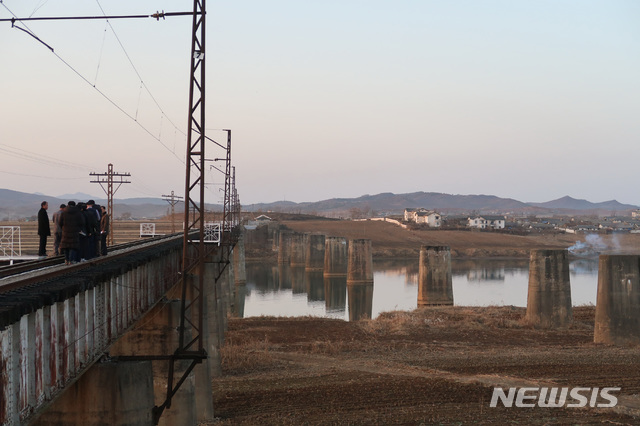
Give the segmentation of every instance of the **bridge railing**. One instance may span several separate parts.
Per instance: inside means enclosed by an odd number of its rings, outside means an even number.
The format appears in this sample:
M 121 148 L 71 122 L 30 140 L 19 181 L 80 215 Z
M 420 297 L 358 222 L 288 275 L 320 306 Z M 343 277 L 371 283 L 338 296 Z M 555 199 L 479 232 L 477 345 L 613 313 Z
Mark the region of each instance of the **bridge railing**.
M 0 226 L 0 257 L 12 258 L 21 256 L 21 245 L 20 226 Z
M 25 424 L 44 406 L 58 395 L 86 369 L 103 355 L 105 350 L 160 299 L 178 280 L 182 256 L 181 238 L 177 237 L 161 242 L 149 243 L 147 250 L 131 249 L 109 255 L 104 264 L 91 262 L 91 267 L 73 271 L 72 267 L 66 267 L 69 273 L 60 277 L 43 276 L 41 281 L 26 288 L 0 293 L 0 425 Z M 119 254 L 125 260 L 117 261 Z

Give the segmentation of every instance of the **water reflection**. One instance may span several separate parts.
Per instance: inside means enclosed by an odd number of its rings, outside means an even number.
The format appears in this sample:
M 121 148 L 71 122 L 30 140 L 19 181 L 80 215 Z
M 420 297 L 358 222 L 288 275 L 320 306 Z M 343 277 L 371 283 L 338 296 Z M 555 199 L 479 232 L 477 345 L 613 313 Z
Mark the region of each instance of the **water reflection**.
M 318 301 L 323 302 L 325 301 L 325 289 L 323 275 L 323 270 L 313 270 L 311 271 L 305 271 L 304 278 L 307 297 L 310 302 Z
M 264 315 L 285 316 L 311 315 L 351 320 L 363 317 L 376 318 L 381 312 L 393 310 L 414 310 L 417 306 L 419 260 L 395 260 L 373 261 L 374 284 L 363 286 L 347 286 L 345 277 L 323 277 L 322 271 L 307 271 L 302 267 L 291 267 L 285 264 L 257 262 L 248 262 L 246 266 L 247 285 L 238 291 L 235 298 L 236 314 L 243 317 Z M 456 305 L 466 306 L 512 305 L 526 307 L 528 276 L 528 259 L 517 260 L 452 260 L 452 271 L 454 300 Z M 595 304 L 596 296 L 598 263 L 596 259 L 570 262 L 572 305 Z
M 349 321 L 356 321 L 362 319 L 372 318 L 373 306 L 373 294 L 374 284 L 359 284 L 357 285 L 347 285 L 348 300 L 349 308 Z
M 347 288 L 346 276 L 328 277 L 323 277 L 325 296 L 325 304 L 327 312 L 338 314 L 346 311 L 346 292 Z

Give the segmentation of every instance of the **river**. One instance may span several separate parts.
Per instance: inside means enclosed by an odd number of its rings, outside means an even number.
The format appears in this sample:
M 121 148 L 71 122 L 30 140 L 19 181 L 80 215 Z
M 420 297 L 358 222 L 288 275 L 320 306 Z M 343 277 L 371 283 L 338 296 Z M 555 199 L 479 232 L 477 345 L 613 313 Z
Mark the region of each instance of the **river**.
M 351 320 L 364 316 L 375 318 L 382 312 L 396 310 L 414 310 L 417 306 L 419 260 L 373 260 L 374 286 L 346 286 L 346 278 L 324 280 L 322 273 L 264 262 L 246 262 L 247 285 L 238 288 L 236 303 L 239 317 L 262 316 L 316 316 Z M 529 260 L 484 260 L 452 260 L 452 271 L 454 304 L 460 306 L 497 306 L 510 305 L 526 308 Z M 570 263 L 571 296 L 573 306 L 589 304 L 595 305 L 597 286 L 598 262 L 594 260 L 575 260 Z

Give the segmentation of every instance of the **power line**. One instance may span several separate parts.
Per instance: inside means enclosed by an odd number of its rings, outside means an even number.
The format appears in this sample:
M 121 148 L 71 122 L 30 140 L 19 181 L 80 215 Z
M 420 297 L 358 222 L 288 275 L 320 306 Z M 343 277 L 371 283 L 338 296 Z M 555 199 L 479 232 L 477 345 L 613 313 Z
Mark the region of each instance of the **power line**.
M 84 180 L 85 178 L 86 177 L 64 178 L 53 176 L 43 176 L 30 174 L 11 172 L 0 170 L 0 173 L 3 173 L 12 175 L 29 177 L 33 177 L 52 180 Z
M 133 121 L 150 136 L 157 141 L 184 165 L 184 160 L 180 157 L 170 148 L 134 117 L 126 111 L 105 93 L 99 89 L 64 59 L 56 53 L 54 49 L 39 38 L 35 34 L 25 23 L 25 29 L 15 25 L 16 21 L 54 20 L 75 19 L 105 19 L 128 18 L 147 18 L 152 17 L 158 20 L 167 16 L 193 15 L 193 12 L 156 13 L 151 15 L 125 15 L 111 16 L 89 17 L 41 17 L 19 18 L 1 0 L 0 3 L 14 18 L 1 18 L 0 22 L 12 22 L 12 27 L 22 30 L 37 40 L 48 48 L 55 56 L 78 76 L 101 95 L 116 108 Z M 145 87 L 163 115 L 166 115 L 148 89 L 145 84 Z M 140 76 L 134 66 L 134 70 L 140 79 Z M 133 66 L 128 54 L 125 53 L 131 64 Z
M 79 170 L 89 170 L 89 168 L 81 164 L 74 163 L 35 153 L 23 149 L 12 147 L 12 146 L 0 143 L 0 151 L 11 156 L 36 162 L 47 165 Z
M 111 24 L 107 18 L 107 23 L 110 28 L 123 51 L 133 69 L 147 92 L 162 114 L 164 116 L 165 116 L 174 127 L 185 136 L 187 135 L 177 126 L 173 122 L 167 115 L 147 86 L 124 46 L 122 42 Z M 104 16 L 106 17 L 106 14 L 99 1 L 100 0 L 95 0 Z M 193 15 L 193 12 L 184 12 L 180 14 L 186 14 Z M 163 20 L 164 18 L 164 11 L 163 13 Z

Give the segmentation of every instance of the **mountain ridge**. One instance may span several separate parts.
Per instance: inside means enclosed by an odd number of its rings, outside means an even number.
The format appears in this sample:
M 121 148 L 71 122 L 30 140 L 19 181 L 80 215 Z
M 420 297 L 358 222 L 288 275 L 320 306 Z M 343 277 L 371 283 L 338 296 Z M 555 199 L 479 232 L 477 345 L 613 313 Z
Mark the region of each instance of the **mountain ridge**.
M 524 202 L 513 199 L 484 194 L 452 194 L 419 191 L 399 194 L 387 192 L 372 195 L 367 194 L 354 198 L 338 198 L 309 202 L 278 201 L 269 203 L 257 203 L 242 206 L 244 211 L 271 211 L 293 213 L 319 214 L 330 216 L 347 216 L 357 214 L 364 216 L 372 214 L 381 215 L 398 215 L 403 213 L 405 208 L 425 208 L 445 214 L 526 214 L 550 215 L 554 214 L 575 215 L 605 215 L 621 213 L 628 213 L 640 207 L 612 200 L 596 203 L 567 196 L 545 202 Z M 32 194 L 0 188 L 0 220 L 14 220 L 31 217 L 37 214 L 41 201 L 45 200 L 49 201 L 51 213 L 56 210 L 58 205 L 66 202 L 74 197 L 61 198 L 37 194 Z M 146 218 L 157 218 L 166 215 L 169 205 L 163 198 L 139 197 L 126 199 L 117 199 L 113 202 L 117 218 L 125 212 L 133 217 Z M 221 205 L 207 205 L 206 209 L 221 210 Z M 106 204 L 105 198 L 95 197 L 97 204 Z M 83 198 L 75 201 L 88 201 Z
M 396 194 L 387 192 L 374 195 L 367 194 L 356 198 L 334 198 L 320 201 L 295 203 L 288 201 L 284 202 L 278 201 L 270 203 L 259 203 L 242 206 L 249 211 L 266 210 L 308 213 L 313 212 L 324 213 L 357 209 L 373 210 L 380 213 L 395 214 L 401 214 L 405 208 L 424 208 L 434 210 L 438 210 L 442 213 L 458 213 L 466 212 L 491 213 L 570 214 L 577 212 L 588 214 L 619 212 L 635 210 L 638 206 L 620 203 L 615 200 L 595 203 L 566 196 L 543 203 L 526 202 L 484 194 L 470 195 L 429 192 L 419 192 Z

